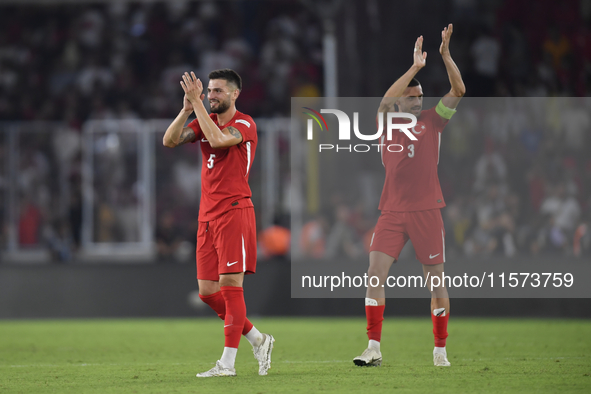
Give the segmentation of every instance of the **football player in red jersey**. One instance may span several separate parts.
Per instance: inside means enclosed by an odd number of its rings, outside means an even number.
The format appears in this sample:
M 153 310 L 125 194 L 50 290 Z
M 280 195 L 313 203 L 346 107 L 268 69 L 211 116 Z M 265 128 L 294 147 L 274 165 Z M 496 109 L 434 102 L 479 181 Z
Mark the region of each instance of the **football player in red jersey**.
M 450 23 L 442 32 L 442 42 L 439 50 L 444 62 L 452 88 L 440 101 L 436 107 L 422 111 L 423 93 L 421 85 L 414 77 L 426 64 L 427 53 L 422 51 L 423 37 L 418 37 L 414 47 L 413 66 L 389 88 L 380 105 L 379 112 L 395 112 L 397 106 L 399 112 L 411 113 L 417 117 L 417 125 L 411 129 L 417 140 L 411 140 L 404 132 L 392 133 L 392 141 L 385 141 L 382 135 L 382 144 L 400 144 L 406 148 L 401 152 L 382 149 L 381 153 L 386 175 L 379 207 L 381 211 L 371 242 L 368 275 L 379 277 L 379 284 L 375 287 L 368 287 L 365 300 L 369 345 L 362 355 L 353 359 L 357 366 L 379 366 L 382 361 L 380 345 L 385 299 L 384 285 L 390 269 L 406 242 L 411 239 L 418 259 L 422 264 L 425 278 L 437 276 L 441 279 L 445 260 L 444 227 L 440 211 L 445 205 L 438 180 L 437 169 L 442 130 L 455 112 L 456 107 L 465 93 L 465 88 L 460 72 L 449 53 L 449 43 L 454 27 Z M 447 323 L 449 317 L 450 305 L 447 290 L 444 284 L 431 291 L 431 313 L 435 343 L 433 358 L 435 366 L 450 366 L 446 353 Z
M 238 346 L 243 334 L 253 346 L 254 355 L 259 364 L 259 375 L 266 375 L 270 367 L 274 338 L 268 334 L 260 333 L 246 317 L 246 309 L 242 287 L 245 274 L 254 274 L 256 269 L 256 227 L 255 216 L 248 179 L 254 158 L 257 144 L 256 124 L 251 117 L 238 111 L 235 104 L 242 88 L 241 77 L 234 71 L 227 68 L 210 72 L 207 94 L 211 110 L 209 115 L 203 103 L 203 85 L 193 72 L 184 74 L 180 83 L 185 93 L 183 108 L 168 128 L 163 139 L 163 144 L 168 147 L 174 147 L 190 142 L 200 141 L 203 163 L 201 177 L 202 181 L 196 256 L 197 272 L 200 298 L 213 309 L 224 322 L 225 344 L 222 356 L 211 370 L 198 374 L 197 377 L 236 376 L 234 365 Z M 196 113 L 196 120 L 183 127 L 192 112 Z

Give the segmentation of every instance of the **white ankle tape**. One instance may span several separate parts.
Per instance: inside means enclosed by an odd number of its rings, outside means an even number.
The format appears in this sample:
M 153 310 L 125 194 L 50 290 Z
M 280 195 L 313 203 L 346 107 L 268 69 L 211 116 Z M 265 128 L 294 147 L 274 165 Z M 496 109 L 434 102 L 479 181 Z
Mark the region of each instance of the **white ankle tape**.
M 438 317 L 442 317 L 445 316 L 445 308 L 438 308 L 433 310 L 433 314 Z
M 365 305 L 368 306 L 378 306 L 378 304 L 377 300 L 369 298 L 365 298 Z

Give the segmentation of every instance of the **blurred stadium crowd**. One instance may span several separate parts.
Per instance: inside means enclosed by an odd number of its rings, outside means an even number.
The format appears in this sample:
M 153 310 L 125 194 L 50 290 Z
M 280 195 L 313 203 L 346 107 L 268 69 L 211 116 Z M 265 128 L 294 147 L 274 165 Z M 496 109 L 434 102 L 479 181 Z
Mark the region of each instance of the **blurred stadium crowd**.
M 287 115 L 289 98 L 307 89 L 313 94 L 318 94 L 319 72 L 321 57 L 321 32 L 310 14 L 296 2 L 231 1 L 225 2 L 206 1 L 202 2 L 171 1 L 163 2 L 93 4 L 41 6 L 2 6 L 0 45 L 0 85 L 3 90 L 0 103 L 0 120 L 64 120 L 77 124 L 89 119 L 128 118 L 169 118 L 177 115 L 179 104 L 179 75 L 186 70 L 193 70 L 204 79 L 210 70 L 225 67 L 237 70 L 246 82 L 241 97 L 241 110 L 254 116 Z
M 19 246 L 51 245 L 56 260 L 69 260 L 80 242 L 81 204 L 80 173 L 80 134 L 83 123 L 93 119 L 130 119 L 173 118 L 181 106 L 179 74 L 190 69 L 203 78 L 212 69 L 226 67 L 238 70 L 245 82 L 238 109 L 255 117 L 289 116 L 290 97 L 322 95 L 322 24 L 317 15 L 298 1 L 176 1 L 160 2 L 111 2 L 106 4 L 0 5 L 0 121 L 60 121 L 62 125 L 51 132 L 20 139 L 21 159 L 19 166 Z M 585 153 L 591 142 L 590 102 L 585 98 L 591 89 L 591 0 L 540 0 L 533 13 L 527 0 L 449 0 L 420 15 L 425 26 L 444 26 L 451 21 L 455 27 L 451 51 L 465 79 L 469 97 L 562 97 L 549 103 L 544 100 L 544 113 L 561 113 L 543 123 L 514 115 L 500 130 L 492 126 L 492 115 L 460 110 L 448 127 L 441 154 L 440 179 L 448 206 L 444 213 L 449 253 L 472 255 L 501 253 L 508 256 L 553 251 L 570 254 L 589 253 L 591 246 L 591 161 Z M 162 259 L 175 255 L 184 241 L 195 239 L 199 182 L 197 145 L 176 154 L 163 150 L 156 153 L 167 165 L 156 166 L 157 179 L 170 179 L 157 190 L 157 224 L 155 236 Z M 299 246 L 307 257 L 355 256 L 362 253 L 375 219 L 346 202 L 335 202 L 333 214 L 310 221 L 305 225 Z M 6 245 L 7 136 L 0 134 L 0 250 Z M 287 254 L 285 220 L 281 226 L 261 230 L 261 246 L 266 256 Z M 351 1 L 360 12 L 354 16 L 360 28 L 377 25 L 371 17 L 387 19 L 376 10 L 392 7 L 391 1 Z M 445 70 L 434 65 L 419 76 L 427 95 L 443 95 L 449 87 Z M 380 75 L 380 91 L 354 91 L 347 94 L 380 96 L 398 75 Z M 133 237 L 120 228 L 99 236 L 98 241 Z M 420 12 L 428 2 L 420 0 L 402 6 L 409 12 Z M 115 223 L 125 215 L 107 210 L 101 214 L 105 221 Z M 396 38 L 411 43 L 417 38 L 403 28 Z M 341 34 L 347 26 L 338 26 L 339 48 L 345 45 Z M 125 194 L 123 206 L 133 206 L 133 195 Z M 431 62 L 439 44 L 431 39 Z M 67 199 L 61 194 L 59 184 L 67 183 Z M 407 63 L 399 61 L 396 68 L 404 72 Z M 345 93 L 348 80 L 339 79 Z M 341 71 L 348 65 L 339 57 Z

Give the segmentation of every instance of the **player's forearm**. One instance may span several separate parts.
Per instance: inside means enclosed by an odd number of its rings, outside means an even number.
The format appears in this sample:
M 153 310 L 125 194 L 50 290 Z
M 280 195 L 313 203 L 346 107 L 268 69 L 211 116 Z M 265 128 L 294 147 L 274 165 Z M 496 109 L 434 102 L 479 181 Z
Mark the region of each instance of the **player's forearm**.
M 415 76 L 419 72 L 420 68 L 414 65 L 409 68 L 410 69 L 397 80 L 387 91 L 383 97 L 387 97 L 400 98 L 410 82 Z
M 393 102 L 398 98 L 402 97 L 404 91 L 408 86 L 411 81 L 419 71 L 421 68 L 413 64 L 406 73 L 401 76 L 386 92 L 380 106 L 380 112 L 384 112 L 386 110 L 393 110 Z
M 185 111 L 183 108 L 167 129 L 163 138 L 163 145 L 167 147 L 176 147 L 179 143 L 180 137 L 186 122 L 192 111 Z
M 223 133 L 210 117 L 202 102 L 200 101 L 193 104 L 193 108 L 202 131 L 209 143 L 212 148 L 220 148 L 225 146 L 224 141 L 225 139 Z
M 461 74 L 457 66 L 453 60 L 450 55 L 442 57 L 447 71 L 451 86 L 450 94 L 456 97 L 463 97 L 465 93 L 465 86 L 461 76 Z

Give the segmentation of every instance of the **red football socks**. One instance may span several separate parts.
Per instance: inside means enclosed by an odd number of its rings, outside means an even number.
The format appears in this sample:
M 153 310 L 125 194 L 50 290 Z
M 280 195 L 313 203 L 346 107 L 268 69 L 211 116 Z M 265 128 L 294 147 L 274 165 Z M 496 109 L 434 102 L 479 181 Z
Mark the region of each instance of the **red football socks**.
M 204 296 L 200 294 L 199 296 L 201 300 L 212 308 L 222 320 L 225 320 L 226 310 L 226 306 L 224 298 L 221 291 L 208 295 Z M 242 335 L 246 335 L 252 329 L 253 325 L 248 319 L 245 319 L 245 323 L 242 331 Z
M 383 317 L 385 308 L 385 305 L 374 306 L 366 305 L 365 307 L 366 311 L 367 325 L 367 335 L 370 340 L 374 340 L 380 342 L 381 338 Z
M 225 301 L 221 292 L 222 291 L 217 292 L 209 295 L 204 296 L 199 294 L 200 299 L 214 310 L 220 318 L 224 321 L 226 312 Z
M 226 310 L 224 330 L 225 336 L 225 347 L 238 348 L 238 347 L 245 324 L 246 316 L 246 308 L 244 298 L 243 287 L 223 286 L 221 288 L 221 292 L 225 301 Z
M 446 339 L 448 336 L 447 328 L 449 316 L 447 313 L 443 316 L 435 316 L 432 312 L 431 314 L 433 325 L 433 330 L 435 347 L 446 347 Z

